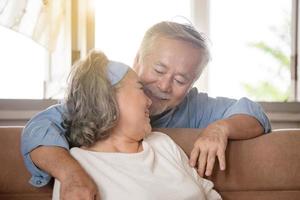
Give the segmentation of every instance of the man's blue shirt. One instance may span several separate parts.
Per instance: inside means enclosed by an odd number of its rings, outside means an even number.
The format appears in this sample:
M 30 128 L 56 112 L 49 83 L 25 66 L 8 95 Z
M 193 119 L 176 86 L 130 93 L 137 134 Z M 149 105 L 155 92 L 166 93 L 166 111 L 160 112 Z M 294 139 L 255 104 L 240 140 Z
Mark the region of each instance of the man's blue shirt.
M 207 93 L 198 93 L 197 89 L 193 88 L 187 95 L 181 104 L 169 111 L 159 116 L 152 117 L 151 120 L 152 127 L 159 128 L 204 128 L 214 121 L 226 118 L 236 114 L 244 114 L 252 116 L 257 119 L 264 128 L 264 132 L 267 133 L 271 131 L 271 126 L 269 120 L 260 105 L 245 98 L 237 100 L 222 97 L 214 98 L 208 97 Z M 45 172 L 37 168 L 32 161 L 29 154 L 33 149 L 39 146 L 57 146 L 69 149 L 69 145 L 64 135 L 66 130 L 62 127 L 63 115 L 67 113 L 64 104 L 57 104 L 50 107 L 46 110 L 39 113 L 28 122 L 25 127 L 22 134 L 21 148 L 25 163 L 26 166 L 32 175 L 30 182 L 32 185 L 39 187 L 46 185 L 50 181 L 51 176 Z

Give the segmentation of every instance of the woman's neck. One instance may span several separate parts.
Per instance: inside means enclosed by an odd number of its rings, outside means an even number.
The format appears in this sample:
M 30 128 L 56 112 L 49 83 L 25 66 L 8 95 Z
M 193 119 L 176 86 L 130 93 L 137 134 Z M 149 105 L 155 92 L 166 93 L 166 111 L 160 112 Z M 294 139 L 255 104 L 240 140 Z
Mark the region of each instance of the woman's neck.
M 92 146 L 88 147 L 82 147 L 85 149 L 93 151 L 102 152 L 111 152 L 130 153 L 135 153 L 139 152 L 143 150 L 142 143 L 142 141 L 135 141 L 125 137 L 113 135 L 112 134 L 109 138 L 95 142 Z

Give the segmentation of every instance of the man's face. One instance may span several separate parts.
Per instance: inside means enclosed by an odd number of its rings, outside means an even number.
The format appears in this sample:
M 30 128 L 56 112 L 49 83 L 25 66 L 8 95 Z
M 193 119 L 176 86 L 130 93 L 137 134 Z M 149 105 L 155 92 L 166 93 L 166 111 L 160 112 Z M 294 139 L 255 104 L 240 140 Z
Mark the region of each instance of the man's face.
M 151 49 L 142 57 L 138 55 L 134 64 L 134 68 L 144 85 L 145 91 L 148 97 L 152 100 L 152 104 L 150 110 L 151 115 L 157 115 L 176 106 L 182 101 L 194 82 L 198 77 L 201 70 L 199 66 L 201 62 L 200 50 L 189 43 L 184 41 L 159 37 L 161 38 L 156 38 L 152 44 Z

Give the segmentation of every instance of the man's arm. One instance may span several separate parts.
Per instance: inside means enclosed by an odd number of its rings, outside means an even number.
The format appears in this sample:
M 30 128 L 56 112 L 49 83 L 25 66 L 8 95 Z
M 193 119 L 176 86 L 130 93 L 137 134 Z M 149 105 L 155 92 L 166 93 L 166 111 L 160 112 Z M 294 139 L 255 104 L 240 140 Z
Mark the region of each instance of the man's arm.
M 225 131 L 228 135 L 228 139 L 248 139 L 256 137 L 264 133 L 264 128 L 259 122 L 257 119 L 251 116 L 243 114 L 237 114 L 228 118 L 214 122 L 218 125 L 224 128 L 224 133 Z
M 100 199 L 96 184 L 94 182 L 75 159 L 70 155 L 69 151 L 63 148 L 59 147 L 40 146 L 30 152 L 30 156 L 34 164 L 39 168 L 44 170 L 52 176 L 56 178 L 61 182 L 60 189 L 60 195 L 61 199 L 82 199 L 91 200 Z
M 255 137 L 261 134 L 270 132 L 271 128 L 270 122 L 260 105 L 246 98 L 242 98 L 238 100 L 221 97 L 213 98 L 208 97 L 207 94 L 197 92 L 197 89 L 190 92 L 187 103 L 186 103 L 190 110 L 194 110 L 193 115 L 189 116 L 189 121 L 195 124 L 196 127 L 205 129 L 199 137 L 195 144 L 190 156 L 190 163 L 193 167 L 198 163 L 198 172 L 202 177 L 205 173 L 208 177 L 211 173 L 215 162 L 216 157 L 218 158 L 220 167 L 224 171 L 226 166 L 225 159 L 225 152 L 228 139 L 246 139 Z
M 254 117 L 242 114 L 237 114 L 225 119 L 214 122 L 204 129 L 203 133 L 202 133 L 194 144 L 194 147 L 191 153 L 190 158 L 190 163 L 193 167 L 198 163 L 198 171 L 199 175 L 203 177 L 205 172 L 205 176 L 210 176 L 212 172 L 216 157 L 218 158 L 219 164 L 221 170 L 225 170 L 226 166 L 225 157 L 225 152 L 227 144 L 227 139 L 247 139 L 255 137 L 261 135 L 264 131 L 264 129 L 258 121 Z
M 25 164 L 32 176 L 30 182 L 35 186 L 40 187 L 46 185 L 51 178 L 51 175 L 60 180 L 62 185 L 60 191 L 62 199 L 78 199 L 80 196 L 72 198 L 67 198 L 75 196 L 78 192 L 84 194 L 88 191 L 90 195 L 86 197 L 97 195 L 95 191 L 96 186 L 91 179 L 80 166 L 77 161 L 73 159 L 69 153 L 69 146 L 65 136 L 65 130 L 62 125 L 64 112 L 63 105 L 59 104 L 54 106 L 53 106 L 35 116 L 28 122 L 23 130 L 21 141 L 21 149 Z
M 197 165 L 200 167 L 198 171 L 202 177 L 206 169 L 206 175 L 210 175 L 217 155 L 221 169 L 225 169 L 225 152 L 228 138 L 233 139 L 246 139 L 254 137 L 260 134 L 270 132 L 271 128 L 270 122 L 260 105 L 246 98 L 242 98 L 238 100 L 223 97 L 213 98 L 204 93 L 198 93 L 197 89 L 193 87 L 181 104 L 164 116 L 150 123 L 156 128 L 199 128 L 204 130 L 196 141 L 193 149 L 190 155 L 190 163 L 193 167 Z

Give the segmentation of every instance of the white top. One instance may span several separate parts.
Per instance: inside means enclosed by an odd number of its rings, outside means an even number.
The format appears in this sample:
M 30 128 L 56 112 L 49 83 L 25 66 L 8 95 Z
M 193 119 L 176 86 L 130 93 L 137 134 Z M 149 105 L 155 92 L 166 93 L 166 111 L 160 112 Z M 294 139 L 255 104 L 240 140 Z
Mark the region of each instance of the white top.
M 168 136 L 162 133 L 154 132 L 142 141 L 143 151 L 136 153 L 118 153 L 96 152 L 80 149 L 82 148 L 72 148 L 70 151 L 72 155 L 82 166 L 93 179 L 98 186 L 101 197 L 101 200 L 119 200 L 123 199 L 138 200 L 195 200 L 206 199 L 210 200 L 221 199 L 220 195 L 213 189 L 213 184 L 211 181 L 201 178 L 197 173 L 195 169 L 190 167 L 188 163 L 188 158 L 181 148 Z M 60 184 L 58 180 L 55 180 L 53 192 L 53 200 L 59 200 L 59 190 Z

